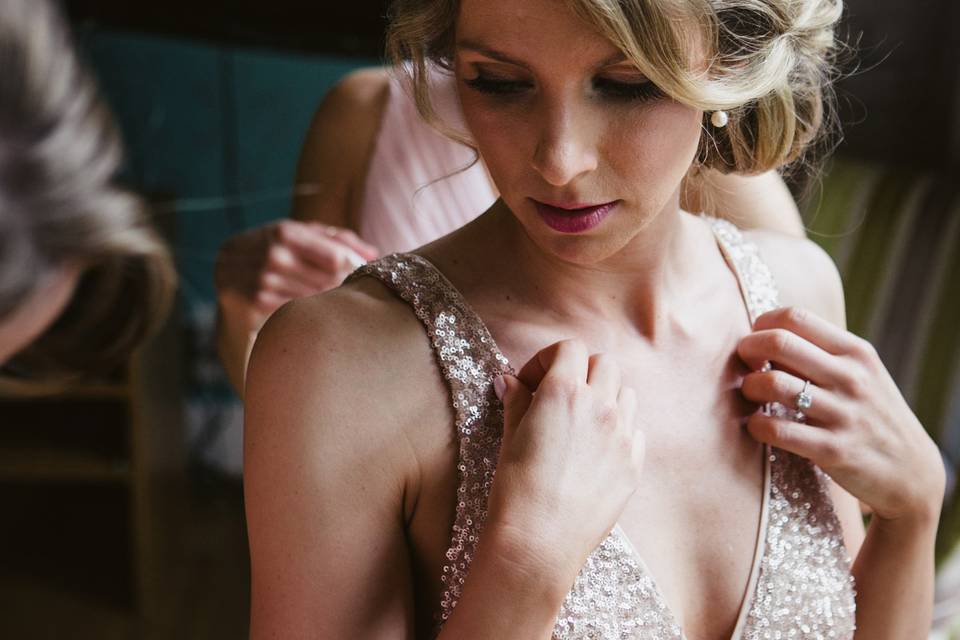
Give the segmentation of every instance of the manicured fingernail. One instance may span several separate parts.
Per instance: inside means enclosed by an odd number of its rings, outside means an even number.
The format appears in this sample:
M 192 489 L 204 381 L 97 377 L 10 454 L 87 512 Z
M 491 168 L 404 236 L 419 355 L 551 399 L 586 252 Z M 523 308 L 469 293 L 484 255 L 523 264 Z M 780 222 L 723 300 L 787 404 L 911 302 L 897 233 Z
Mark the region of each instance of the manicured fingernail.
M 493 384 L 495 392 L 498 398 L 502 401 L 504 394 L 506 390 L 506 384 L 505 380 L 502 375 L 497 375 L 493 380 Z

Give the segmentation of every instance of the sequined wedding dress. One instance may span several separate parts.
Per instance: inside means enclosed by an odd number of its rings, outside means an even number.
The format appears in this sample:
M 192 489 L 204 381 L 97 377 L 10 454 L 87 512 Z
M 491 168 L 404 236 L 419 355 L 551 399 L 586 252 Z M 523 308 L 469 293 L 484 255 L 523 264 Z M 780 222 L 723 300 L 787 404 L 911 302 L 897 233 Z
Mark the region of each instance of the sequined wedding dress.
M 780 450 L 767 448 L 762 515 L 748 590 L 732 640 L 848 640 L 854 636 L 855 600 L 849 559 L 822 472 L 806 460 Z M 459 481 L 455 521 L 443 571 L 444 595 L 436 610 L 437 634 L 457 603 L 486 517 L 488 496 L 495 471 L 502 430 L 502 406 L 491 389 L 494 376 L 512 370 L 484 324 L 449 281 L 429 261 L 415 254 L 393 254 L 359 269 L 351 277 L 375 276 L 411 306 L 427 331 L 451 393 L 459 442 Z M 618 524 L 588 558 L 560 610 L 553 635 L 556 640 L 684 640 L 684 634 L 638 553 Z M 720 249 L 737 277 L 751 320 L 779 305 L 773 277 L 753 244 L 745 241 L 737 228 L 727 221 L 709 218 Z

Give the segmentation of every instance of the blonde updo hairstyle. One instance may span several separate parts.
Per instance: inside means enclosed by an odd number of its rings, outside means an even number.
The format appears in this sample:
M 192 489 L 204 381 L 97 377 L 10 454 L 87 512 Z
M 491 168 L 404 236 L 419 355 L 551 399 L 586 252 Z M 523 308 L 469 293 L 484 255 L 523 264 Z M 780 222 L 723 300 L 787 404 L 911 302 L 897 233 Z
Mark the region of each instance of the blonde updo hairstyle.
M 610 40 L 667 96 L 704 111 L 703 129 L 699 149 L 688 179 L 697 179 L 705 168 L 724 173 L 757 174 L 776 169 L 783 171 L 813 167 L 806 152 L 827 141 L 835 128 L 832 87 L 836 56 L 840 48 L 834 33 L 843 9 L 842 0 L 565 0 L 572 10 Z M 471 142 L 439 121 L 430 99 L 428 78 L 431 65 L 452 72 L 459 0 L 394 0 L 387 40 L 387 56 L 406 76 L 420 114 L 429 123 L 467 144 Z M 714 110 L 728 111 L 729 123 L 721 129 L 710 125 L 710 115 Z

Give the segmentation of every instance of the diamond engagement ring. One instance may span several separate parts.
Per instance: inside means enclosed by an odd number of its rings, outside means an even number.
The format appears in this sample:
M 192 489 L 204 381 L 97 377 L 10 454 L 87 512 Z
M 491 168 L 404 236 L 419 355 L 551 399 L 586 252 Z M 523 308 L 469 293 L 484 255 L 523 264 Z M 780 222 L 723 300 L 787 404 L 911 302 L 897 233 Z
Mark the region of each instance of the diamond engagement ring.
M 812 406 L 813 400 L 812 396 L 809 391 L 811 384 L 810 380 L 805 380 L 803 389 L 796 397 L 796 406 L 799 411 L 806 411 Z

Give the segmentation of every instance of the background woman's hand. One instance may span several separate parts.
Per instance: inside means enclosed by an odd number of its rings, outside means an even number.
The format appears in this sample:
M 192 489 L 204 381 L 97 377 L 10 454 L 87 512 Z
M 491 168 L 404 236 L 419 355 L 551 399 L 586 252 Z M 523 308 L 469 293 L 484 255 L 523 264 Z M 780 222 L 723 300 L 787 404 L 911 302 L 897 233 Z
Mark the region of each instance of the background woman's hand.
M 238 234 L 226 242 L 218 254 L 215 270 L 215 282 L 221 308 L 235 318 L 240 317 L 249 331 L 257 331 L 273 311 L 292 299 L 318 293 L 338 286 L 349 273 L 364 262 L 378 257 L 378 250 L 361 240 L 351 230 L 310 222 L 284 220 Z
M 886 520 L 936 522 L 944 493 L 945 473 L 939 451 L 909 407 L 870 343 L 801 308 L 782 308 L 758 317 L 753 332 L 741 340 L 738 350 L 741 357 L 754 372 L 744 377 L 742 392 L 747 399 L 760 404 L 774 401 L 794 410 L 805 380 L 811 381 L 812 406 L 804 411 L 806 424 L 757 412 L 748 420 L 748 431 L 758 440 L 811 459 L 839 485 L 872 509 L 876 516 Z M 766 372 L 759 371 L 768 360 L 775 368 Z
M 620 367 L 610 356 L 588 354 L 586 347 L 577 340 L 556 343 L 538 353 L 519 373 L 519 377 L 505 376 L 496 385 L 504 403 L 505 419 L 502 447 L 491 494 L 487 527 L 496 526 L 499 535 L 505 535 L 520 553 L 530 553 L 534 562 L 557 562 L 575 575 L 588 555 L 612 529 L 629 499 L 639 485 L 644 455 L 644 433 L 636 427 L 636 396 L 633 390 L 622 386 Z

